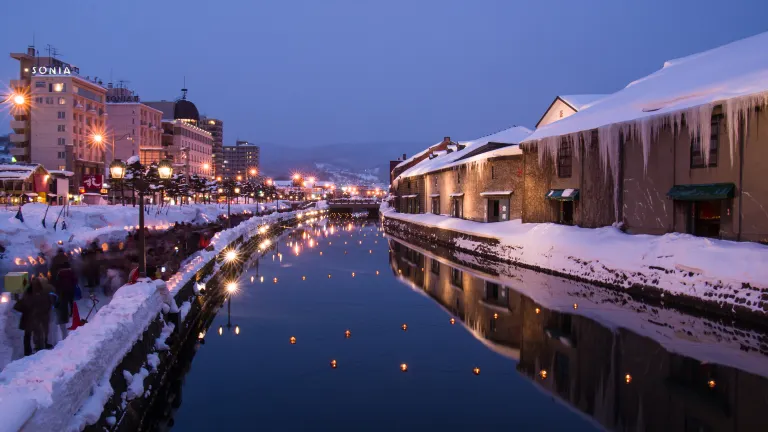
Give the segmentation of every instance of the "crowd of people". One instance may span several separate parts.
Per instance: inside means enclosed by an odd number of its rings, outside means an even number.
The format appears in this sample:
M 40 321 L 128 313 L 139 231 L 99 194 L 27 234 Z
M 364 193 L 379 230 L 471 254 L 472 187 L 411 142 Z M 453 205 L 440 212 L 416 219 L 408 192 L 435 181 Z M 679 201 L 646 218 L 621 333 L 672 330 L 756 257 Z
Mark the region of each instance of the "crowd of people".
M 66 338 L 73 314 L 77 313 L 74 303 L 84 295 L 99 294 L 109 297 L 129 280 L 129 275 L 139 267 L 139 232 L 131 232 L 119 245 L 99 244 L 95 241 L 81 251 L 79 257 L 72 257 L 60 248 L 50 262 L 47 277 L 34 277 L 13 309 L 21 313 L 19 328 L 23 331 L 24 356 L 30 355 L 39 350 L 52 348 L 51 328 L 61 330 L 61 339 Z M 187 223 L 178 223 L 164 232 L 145 231 L 146 271 L 148 278 L 166 280 L 180 268 L 182 261 L 197 251 L 208 247 L 214 234 L 223 228 L 223 223 L 213 222 L 206 225 L 194 225 Z

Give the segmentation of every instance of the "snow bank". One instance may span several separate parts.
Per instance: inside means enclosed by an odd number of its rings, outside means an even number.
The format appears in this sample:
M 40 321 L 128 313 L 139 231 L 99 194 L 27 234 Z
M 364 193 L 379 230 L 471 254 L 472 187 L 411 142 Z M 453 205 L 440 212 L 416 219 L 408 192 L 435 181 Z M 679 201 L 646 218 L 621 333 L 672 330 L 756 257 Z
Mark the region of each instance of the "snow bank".
M 93 384 L 102 381 L 105 370 L 114 368 L 157 315 L 164 298 L 163 292 L 166 288 L 163 282 L 146 280 L 133 285 L 126 285 L 116 292 L 111 302 L 101 308 L 88 324 L 72 332 L 70 336 L 56 345 L 55 349 L 42 351 L 10 363 L 0 374 L 0 399 L 29 399 L 37 403 L 37 411 L 24 428 L 29 431 L 65 430 L 72 416 L 90 395 Z M 0 405 L 0 418 L 11 419 L 19 413 L 7 410 L 5 405 Z
M 116 205 L 110 206 L 70 206 L 69 216 L 60 218 L 55 231 L 53 226 L 63 207 L 59 206 L 49 208 L 46 215 L 46 204 L 33 203 L 22 206 L 23 222 L 15 218 L 18 207 L 11 207 L 0 210 L 0 245 L 6 248 L 5 259 L 0 259 L 0 275 L 10 271 L 33 271 L 33 265 L 39 263 L 38 253 L 42 252 L 50 258 L 59 246 L 69 251 L 87 246 L 91 242 L 97 239 L 101 242 L 116 242 L 124 240 L 128 232 L 137 228 L 138 218 L 138 207 Z M 215 221 L 219 216 L 227 214 L 227 206 L 219 204 L 199 204 L 167 207 L 158 212 L 156 206 L 148 206 L 150 214 L 145 214 L 145 226 L 154 231 L 167 229 L 174 223 L 181 222 L 199 224 Z M 253 212 L 257 209 L 255 204 L 238 204 L 231 206 L 231 213 Z M 65 220 L 68 228 L 62 231 L 62 224 Z M 41 224 L 45 216 L 46 228 Z
M 295 216 L 314 216 L 317 211 L 302 211 L 250 218 L 233 228 L 217 233 L 210 242 L 214 249 L 198 251 L 185 261 L 180 270 L 167 282 L 144 279 L 133 285 L 125 285 L 118 290 L 110 303 L 100 308 L 87 325 L 77 329 L 51 350 L 45 350 L 10 363 L 0 374 L 0 401 L 20 401 L 13 404 L 0 404 L 0 423 L 23 424 L 25 431 L 77 430 L 99 418 L 102 410 L 93 407 L 102 406 L 112 393 L 109 378 L 117 366 L 165 305 L 174 304 L 173 296 L 181 287 L 193 278 L 197 271 L 240 236 L 249 237 L 259 233 L 259 228 Z M 19 404 L 36 407 L 37 411 L 19 408 Z
M 489 251 L 486 243 L 465 239 L 455 240 L 455 246 L 468 250 L 483 249 L 504 259 L 597 281 L 628 287 L 634 284 L 653 285 L 667 292 L 723 302 L 732 305 L 739 304 L 753 310 L 762 312 L 759 291 L 751 291 L 743 283 L 755 288 L 764 288 L 768 282 L 768 246 L 752 243 L 728 241 L 697 237 L 687 234 L 673 233 L 660 236 L 626 234 L 614 227 L 591 229 L 547 223 L 535 224 L 524 224 L 519 220 L 494 223 L 483 223 L 430 214 L 402 214 L 389 209 L 383 210 L 387 218 L 499 240 L 500 244 Z

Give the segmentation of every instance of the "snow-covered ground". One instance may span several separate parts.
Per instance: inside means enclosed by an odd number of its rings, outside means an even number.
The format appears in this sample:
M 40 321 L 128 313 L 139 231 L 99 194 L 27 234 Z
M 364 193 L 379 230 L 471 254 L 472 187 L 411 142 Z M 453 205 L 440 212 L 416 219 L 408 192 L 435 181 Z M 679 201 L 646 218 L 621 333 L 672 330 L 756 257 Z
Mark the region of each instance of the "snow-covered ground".
M 24 424 L 24 431 L 79 430 L 84 426 L 84 419 L 98 419 L 99 415 L 91 411 L 99 408 L 112 392 L 109 379 L 117 365 L 162 309 L 174 309 L 173 295 L 205 265 L 242 234 L 246 237 L 256 235 L 265 224 L 273 224 L 284 218 L 290 218 L 293 213 L 274 213 L 264 217 L 254 217 L 233 228 L 219 232 L 210 240 L 214 250 L 200 250 L 186 260 L 179 271 L 168 282 L 144 280 L 134 285 L 125 285 L 118 290 L 109 304 L 101 307 L 88 324 L 74 331 L 51 350 L 44 350 L 10 363 L 0 374 L 0 417 L 4 423 L 16 425 Z M 325 205 L 321 201 L 317 206 L 321 208 Z M 89 411 L 78 413 L 82 409 Z
M 58 246 L 68 251 L 84 247 L 92 241 L 98 239 L 99 243 L 123 240 L 128 232 L 138 226 L 138 206 L 71 206 L 67 217 L 58 218 L 63 206 L 51 207 L 46 211 L 46 204 L 27 204 L 22 207 L 23 222 L 15 218 L 18 207 L 0 209 L 0 243 L 5 249 L 5 258 L 0 260 L 0 275 L 10 271 L 28 271 L 39 262 L 38 254 L 42 252 L 47 257 L 52 256 Z M 195 204 L 182 206 L 173 206 L 160 209 L 155 206 L 148 206 L 148 211 L 145 215 L 145 225 L 152 230 L 163 230 L 169 228 L 173 223 L 180 222 L 199 224 L 215 221 L 219 216 L 228 214 L 226 204 Z M 256 212 L 256 204 L 232 204 L 230 213 Z M 260 204 L 259 210 L 264 211 L 265 207 L 273 209 L 276 203 Z M 66 230 L 62 230 L 62 226 L 65 221 L 67 226 Z M 42 225 L 45 216 L 46 226 Z
M 519 220 L 495 223 L 483 223 L 430 214 L 401 214 L 387 207 L 385 202 L 381 208 L 386 218 L 498 240 L 499 244 L 493 245 L 468 239 L 456 239 L 454 246 L 469 251 L 481 251 L 507 260 L 575 276 L 589 280 L 627 287 L 637 284 L 657 287 L 666 292 L 686 295 L 731 306 L 739 305 L 764 314 L 767 303 L 761 299 L 761 290 L 768 288 L 768 246 L 753 243 L 728 241 L 698 237 L 686 234 L 672 233 L 660 236 L 626 234 L 613 227 L 590 229 L 548 223 L 524 224 Z

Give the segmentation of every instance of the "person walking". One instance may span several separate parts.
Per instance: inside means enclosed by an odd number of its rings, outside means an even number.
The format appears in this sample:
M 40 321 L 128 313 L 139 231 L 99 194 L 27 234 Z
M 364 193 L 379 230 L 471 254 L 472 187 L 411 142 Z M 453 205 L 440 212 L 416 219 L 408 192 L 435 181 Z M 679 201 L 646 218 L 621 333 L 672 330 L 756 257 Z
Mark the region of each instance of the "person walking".
M 22 313 L 19 328 L 24 331 L 23 344 L 24 342 L 24 356 L 33 355 L 32 344 L 33 341 L 37 351 L 52 347 L 47 342 L 47 336 L 50 319 L 50 313 L 52 306 L 52 301 L 40 278 L 35 278 L 31 282 L 29 286 L 21 299 L 14 305 L 14 309 Z
M 62 335 L 62 339 L 66 338 L 68 334 L 68 328 L 69 320 L 73 312 L 73 304 L 75 300 L 75 294 L 77 281 L 77 277 L 71 268 L 69 262 L 65 262 L 64 267 L 59 270 L 56 279 L 54 283 L 55 291 L 59 301 L 55 304 L 56 314 L 56 322 L 61 330 Z
M 50 273 L 52 282 L 55 282 L 58 274 L 58 271 L 65 266 L 69 267 L 69 258 L 63 249 L 59 248 L 56 254 L 51 261 Z
M 94 240 L 90 245 L 82 254 L 85 265 L 86 286 L 93 291 L 93 289 L 99 285 L 100 279 L 100 263 L 102 251 Z

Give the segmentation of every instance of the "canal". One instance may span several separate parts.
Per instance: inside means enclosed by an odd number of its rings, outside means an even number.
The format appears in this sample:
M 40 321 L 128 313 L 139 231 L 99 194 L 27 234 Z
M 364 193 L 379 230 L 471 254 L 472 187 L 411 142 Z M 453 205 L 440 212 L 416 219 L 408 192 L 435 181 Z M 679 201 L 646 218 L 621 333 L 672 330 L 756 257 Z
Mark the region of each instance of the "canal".
M 355 431 L 426 430 L 696 430 L 768 430 L 763 410 L 768 404 L 768 341 L 761 332 L 644 303 L 611 291 L 517 269 L 483 270 L 470 258 L 386 237 L 377 222 L 322 222 L 286 231 L 259 256 L 244 257 L 247 269 L 237 281 L 239 290 L 232 296 L 230 314 L 225 304 L 212 322 L 202 342 L 190 354 L 165 407 L 157 407 L 156 430 L 346 430 Z

